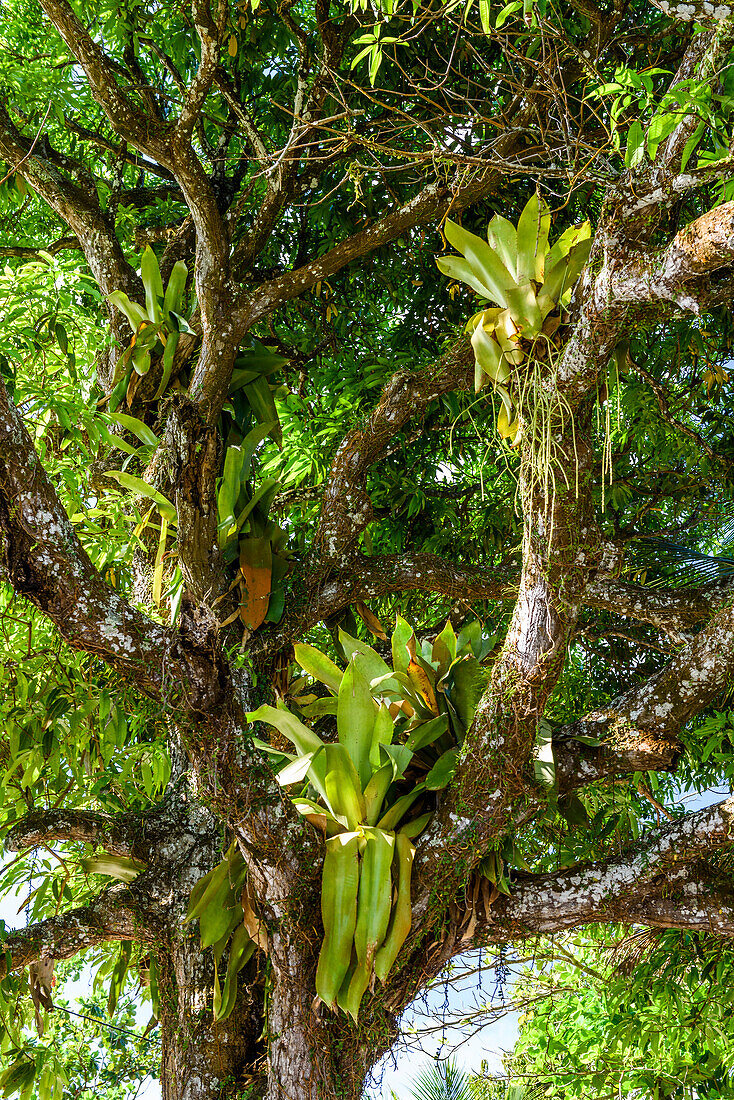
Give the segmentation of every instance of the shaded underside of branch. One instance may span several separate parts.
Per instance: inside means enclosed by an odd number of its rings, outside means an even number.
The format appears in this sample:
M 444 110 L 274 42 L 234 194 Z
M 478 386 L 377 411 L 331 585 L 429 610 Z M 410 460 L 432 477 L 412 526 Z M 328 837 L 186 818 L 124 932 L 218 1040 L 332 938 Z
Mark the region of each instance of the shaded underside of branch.
M 10 932 L 2 943 L 4 952 L 11 954 L 9 969 L 6 955 L 0 957 L 0 978 L 11 970 L 18 970 L 39 959 L 68 959 L 88 948 L 107 941 L 132 940 L 148 943 L 160 942 L 162 929 L 158 927 L 149 912 L 141 913 L 136 893 L 127 886 L 120 884 L 110 888 L 87 905 L 73 909 L 57 917 L 38 922 L 22 930 Z

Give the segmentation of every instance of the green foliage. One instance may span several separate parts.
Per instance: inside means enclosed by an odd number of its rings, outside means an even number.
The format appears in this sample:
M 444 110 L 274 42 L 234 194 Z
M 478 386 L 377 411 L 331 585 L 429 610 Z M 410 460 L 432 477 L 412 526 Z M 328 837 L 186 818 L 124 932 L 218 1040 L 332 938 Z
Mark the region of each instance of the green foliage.
M 244 628 L 266 631 L 303 597 L 288 569 L 310 552 L 323 484 L 341 439 L 373 409 L 390 375 L 432 362 L 473 311 L 471 290 L 494 303 L 470 322 L 480 385 L 491 383 L 503 402 L 499 429 L 512 440 L 517 378 L 565 305 L 588 246 L 585 218 L 597 224 L 604 185 L 624 167 L 643 174 L 684 112 L 696 119 L 680 170 L 689 173 L 729 156 L 732 66 L 724 60 L 716 87 L 689 81 L 667 90 L 687 35 L 641 0 L 625 6 L 609 54 L 582 62 L 594 32 L 580 5 L 468 2 L 444 12 L 416 3 L 353 4 L 360 25 L 338 73 L 360 118 L 332 121 L 315 188 L 309 170 L 299 175 L 297 196 L 253 257 L 247 277 L 252 289 L 326 252 L 414 195 L 417 177 L 450 192 L 476 171 L 517 93 L 517 73 L 545 64 L 557 45 L 575 123 L 594 115 L 593 147 L 580 145 L 558 177 L 540 176 L 543 199 L 515 172 L 445 232 L 462 254 L 438 262 L 459 283 L 447 291 L 434 272 L 438 232 L 411 227 L 394 243 L 352 263 L 293 302 L 278 306 L 241 349 L 218 430 L 219 544 Z M 109 584 L 156 616 L 175 621 L 183 590 L 175 505 L 149 471 L 174 394 L 185 399 L 192 366 L 175 373 L 174 353 L 197 308 L 181 264 L 162 280 L 168 244 L 189 211 L 114 135 L 35 0 L 17 0 L 3 9 L 0 85 L 26 135 L 47 134 L 52 149 L 78 163 L 73 179 L 97 195 L 144 287 L 138 303 L 113 292 L 108 301 L 129 317 L 135 339 L 122 352 L 114 400 L 106 405 L 94 375 L 109 342 L 105 303 L 78 253 L 39 250 L 36 260 L 9 258 L 0 276 L 0 368 L 86 550 Z M 416 591 L 370 601 L 378 618 L 415 622 L 417 635 L 434 637 L 446 617 L 480 616 L 462 659 L 466 638 L 411 653 L 398 630 L 391 661 L 364 643 L 350 609 L 343 612 L 342 653 L 319 626 L 297 652 L 310 682 L 290 684 L 292 753 L 269 750 L 284 785 L 308 820 L 325 830 L 328 856 L 323 981 L 326 1002 L 345 1003 L 356 1017 L 365 977 L 387 978 L 408 929 L 413 828 L 436 808 L 508 620 L 508 603 Z M 732 556 L 720 537 L 730 513 L 734 443 L 730 395 L 731 318 L 718 306 L 709 316 L 678 318 L 642 332 L 630 314 L 628 344 L 599 394 L 593 461 L 611 477 L 593 489 L 603 537 L 626 547 L 621 579 L 658 586 L 700 579 L 712 555 Z M 90 656 L 75 655 L 28 606 L 3 589 L 0 600 L 4 652 L 0 697 L 0 825 L 5 829 L 30 810 L 57 806 L 140 813 L 160 799 L 171 771 L 161 713 Z M 364 555 L 430 551 L 510 581 L 517 571 L 522 517 L 516 496 L 517 458 L 497 448 L 491 402 L 451 393 L 397 435 L 366 481 L 375 515 L 358 548 Z M 557 1096 L 567 1069 L 611 1048 L 618 1069 L 626 1046 L 639 1091 L 656 1021 L 680 1015 L 689 1030 L 673 1029 L 679 1053 L 654 1055 L 667 1076 L 725 1096 L 725 1077 L 703 1053 L 705 1043 L 728 1069 L 728 964 L 702 975 L 714 950 L 705 944 L 697 968 L 706 999 L 695 993 L 690 949 L 676 937 L 659 938 L 660 965 L 672 968 L 651 1007 L 636 984 L 634 1002 L 622 1000 L 627 976 L 612 977 L 613 997 L 579 983 L 528 1031 L 528 1058 Z M 657 820 L 640 787 L 669 806 L 680 782 L 695 791 L 733 780 L 730 702 L 724 698 L 685 730 L 678 776 L 642 775 L 547 805 L 546 815 L 487 857 L 482 870 L 501 893 L 509 890 L 508 864 L 550 870 L 611 855 Z M 547 733 L 643 679 L 661 664 L 661 640 L 652 628 L 586 608 L 539 734 L 535 776 L 554 791 Z M 132 1091 L 144 1058 L 115 1051 L 108 1071 L 87 1032 L 62 1032 L 63 1015 L 50 1013 L 41 1057 L 26 993 L 10 981 L 2 1020 L 24 1019 L 1 1051 L 25 1100 L 42 1080 L 49 1091 L 117 1097 Z M 270 150 L 284 147 L 292 130 L 297 43 L 275 6 L 265 0 L 229 11 L 220 64 L 251 109 Z M 195 77 L 200 57 L 185 5 L 80 1 L 75 6 L 122 67 L 131 58 L 156 89 L 166 121 L 176 114 L 179 88 L 152 48 L 163 50 L 184 83 Z M 195 146 L 223 204 L 243 214 L 232 230 L 232 251 L 246 240 L 271 178 L 232 121 L 218 85 L 208 97 Z M 110 883 L 110 865 L 81 845 L 65 844 L 3 865 L 2 892 L 20 891 L 30 921 L 46 919 L 89 900 Z M 244 904 L 236 852 L 209 873 L 225 876 L 198 918 L 216 957 L 215 1016 L 232 1011 L 238 977 L 262 930 Z M 4 238 L 32 248 L 66 232 L 12 163 L 0 167 L 0 223 Z M 119 1012 L 145 960 L 117 946 L 90 954 L 98 976 L 97 1015 Z M 724 162 L 721 182 L 678 196 L 655 241 L 732 194 Z M 557 137 L 553 112 L 526 128 L 531 173 L 533 141 Z M 312 6 L 299 2 L 287 11 L 310 34 L 315 23 Z M 666 390 L 670 414 L 666 420 L 638 366 Z M 148 556 L 150 585 L 135 583 L 133 563 Z M 550 202 L 560 239 L 547 249 Z M 267 713 L 286 736 L 286 710 Z M 466 164 L 453 164 L 447 148 L 465 149 Z M 557 1033 L 550 1068 L 539 1057 Z M 74 129 L 80 121 L 96 136 L 90 145 Z M 458 87 L 472 88 L 470 103 L 456 103 Z M 226 132 L 226 153 L 207 159 Z M 683 1010 L 674 993 L 682 974 Z
M 425 641 L 419 653 L 413 628 L 398 615 L 391 641 L 392 667 L 373 648 L 340 630 L 338 646 L 348 662 L 345 672 L 312 645 L 296 644 L 294 657 L 306 674 L 328 689 L 328 697 L 304 693 L 304 680 L 294 683 L 290 696 L 306 719 L 336 718 L 337 743 L 326 741 L 286 708 L 264 705 L 247 718 L 269 724 L 292 743 L 297 752 L 286 754 L 255 738 L 255 744 L 282 765 L 277 772 L 278 783 L 287 788 L 297 810 L 327 836 L 321 895 L 324 934 L 316 980 L 317 995 L 332 1009 L 335 1004 L 357 1020 L 362 997 L 374 975 L 384 984 L 411 926 L 410 883 L 415 840 L 431 820 L 436 793 L 448 785 L 455 771 L 458 751 L 487 679 L 480 661 L 491 651 L 476 621 L 457 636 L 449 621 L 433 642 Z
M 246 897 L 242 892 L 246 882 L 246 867 L 243 857 L 233 842 L 223 860 L 197 882 L 192 891 L 185 922 L 198 918 L 201 948 L 212 947 L 214 958 L 213 1014 L 216 1021 L 226 1019 L 235 1007 L 239 973 L 249 960 L 258 945 L 259 929 L 248 926 L 247 915 L 252 916 Z M 227 962 L 223 986 L 220 981 L 219 972 L 225 948 L 227 952 Z
M 680 166 L 681 172 L 696 166 L 692 160 L 695 153 L 698 167 L 729 159 L 728 140 L 729 122 L 734 90 L 734 68 L 728 63 L 722 67 L 720 89 L 714 89 L 709 80 L 682 79 L 670 90 L 660 95 L 656 87 L 661 76 L 671 77 L 669 70 L 652 66 L 641 71 L 627 66 L 618 67 L 611 82 L 602 83 L 592 90 L 592 96 L 610 100 L 609 117 L 613 146 L 618 152 L 622 151 L 625 124 L 634 117 L 626 132 L 623 155 L 625 166 L 632 170 L 643 165 L 646 160 L 654 161 L 659 148 L 683 120 L 698 119 L 684 148 Z M 722 191 L 721 198 L 730 198 L 728 192 Z
M 5 1096 L 19 1096 L 21 1100 L 61 1100 L 71 1093 L 83 1100 L 91 1100 L 103 1094 L 107 1100 L 132 1100 L 146 1078 L 156 1073 L 160 1042 L 156 1030 L 149 1027 L 144 1035 L 136 1015 L 136 1004 L 140 999 L 140 982 L 147 960 L 132 956 L 130 943 L 107 950 L 108 958 L 99 968 L 94 987 L 71 1005 L 62 994 L 54 993 L 54 1008 L 43 1014 L 43 1036 L 38 1036 L 33 1025 L 33 1013 L 26 980 L 6 978 L 0 985 L 0 1091 Z M 82 973 L 77 960 L 56 965 L 62 980 L 78 981 Z M 124 954 L 124 967 L 119 966 Z
M 551 970 L 539 964 L 537 972 L 528 972 L 521 994 L 533 1001 L 522 1020 L 520 1037 L 512 1055 L 510 1072 L 532 1075 L 543 1096 L 594 1100 L 610 1094 L 684 1100 L 702 1095 L 722 1099 L 734 1096 L 734 1035 L 731 999 L 732 951 L 717 937 L 703 933 L 608 928 L 562 939 L 556 952 L 549 944 L 545 957 L 553 960 Z
M 481 296 L 500 305 L 474 314 L 467 325 L 475 355 L 475 389 L 478 393 L 489 381 L 503 401 L 497 424 L 500 435 L 514 443 L 520 430 L 519 420 L 513 416 L 517 394 L 511 395 L 507 385 L 512 377 L 517 390 L 518 368 L 526 359 L 556 357 L 561 352 L 552 338 L 562 322 L 556 311 L 568 305 L 573 288 L 588 258 L 591 246 L 591 227 L 588 221 L 565 231 L 551 248 L 548 241 L 551 218 L 547 203 L 536 193 L 529 200 L 521 213 L 516 227 L 501 215 L 493 216 L 487 231 L 488 243 L 447 219 L 444 228 L 446 238 L 464 257 L 439 257 L 436 262 L 443 273 L 467 284 Z
M 415 1100 L 475 1100 L 475 1092 L 470 1075 L 462 1070 L 451 1060 L 434 1062 L 413 1079 L 409 1095 Z

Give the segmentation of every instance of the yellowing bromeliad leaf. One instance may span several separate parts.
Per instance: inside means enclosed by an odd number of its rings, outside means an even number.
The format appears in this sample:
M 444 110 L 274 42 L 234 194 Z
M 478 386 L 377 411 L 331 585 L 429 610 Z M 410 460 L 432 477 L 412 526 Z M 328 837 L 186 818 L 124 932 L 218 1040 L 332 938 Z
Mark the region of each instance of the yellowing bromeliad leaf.
M 476 276 L 472 267 L 464 257 L 450 256 L 437 257 L 436 262 L 439 269 L 444 275 L 464 283 L 472 288 L 482 297 L 491 299 L 494 295 Z
M 121 425 L 137 437 L 144 445 L 151 446 L 157 446 L 159 442 L 159 437 L 142 421 L 134 417 L 119 413 L 110 414 L 110 419 Z
M 475 355 L 475 361 L 480 370 L 494 383 L 507 381 L 509 377 L 509 368 L 503 357 L 502 350 L 499 345 L 480 323 L 475 329 L 471 338 L 471 342 Z M 483 382 L 481 376 L 475 378 L 475 391 L 481 390 Z
M 376 615 L 361 601 L 357 601 L 355 607 L 357 612 L 371 632 L 378 638 L 383 641 L 387 641 L 388 637 L 382 625 Z
M 588 220 L 583 223 L 566 229 L 556 241 L 547 254 L 545 267 L 546 273 L 550 272 L 554 265 L 567 255 L 574 246 L 591 237 L 591 225 Z
M 499 433 L 502 438 L 507 438 L 512 442 L 514 442 L 519 430 L 519 420 L 515 417 L 511 422 L 504 401 L 498 414 L 497 423 L 497 428 Z
M 550 223 L 550 213 L 546 203 L 536 192 L 528 201 L 519 218 L 517 229 L 517 282 L 521 284 L 531 280 L 542 283 Z
M 85 858 L 80 861 L 82 868 L 89 874 L 104 874 L 125 882 L 132 882 L 146 867 L 145 863 L 127 858 L 106 853 L 101 853 L 95 857 Z
M 503 306 L 510 305 L 506 299 L 508 289 L 516 285 L 514 277 L 507 269 L 495 251 L 483 240 L 447 218 L 444 224 L 444 233 L 449 243 L 465 256 L 476 279 L 490 291 L 489 298 Z
M 509 288 L 506 293 L 507 305 L 513 320 L 525 338 L 532 338 L 540 332 L 544 318 L 539 307 L 533 287 L 529 282 L 521 286 Z
M 438 708 L 434 689 L 426 672 L 418 662 L 411 660 L 408 667 L 407 674 L 417 693 L 422 697 L 426 704 L 433 714 L 438 714 Z
M 592 243 L 590 238 L 585 238 L 573 245 L 567 253 L 552 264 L 548 263 L 546 269 L 546 278 L 538 296 L 538 304 L 544 317 L 557 306 L 563 295 L 573 287 L 588 259 Z
M 360 671 L 370 683 L 383 678 L 383 685 L 386 689 L 393 671 L 372 647 L 348 634 L 340 628 L 339 633 L 339 641 L 348 660 L 355 658 L 355 662 Z M 397 688 L 397 682 L 393 685 Z
M 245 716 L 250 723 L 261 721 L 275 728 L 295 746 L 299 754 L 310 753 L 322 747 L 323 743 L 320 737 L 284 707 L 275 707 L 265 704 L 255 711 L 249 713 Z
M 520 337 L 518 329 L 508 309 L 500 312 L 495 325 L 495 338 L 503 352 L 505 359 L 509 364 L 518 365 L 524 361 L 525 354 L 520 345 Z
M 249 630 L 255 630 L 262 624 L 267 613 L 270 598 L 272 567 L 272 551 L 269 537 L 245 538 L 240 541 L 240 570 L 245 584 L 240 605 L 240 619 Z
M 128 295 L 121 291 L 114 291 L 107 296 L 110 303 L 115 306 L 124 313 L 129 322 L 133 332 L 137 331 L 139 325 L 149 320 L 146 312 L 144 308 L 138 304 L 133 302 L 129 299 Z
M 394 768 L 392 760 L 375 771 L 364 792 L 365 806 L 365 819 L 368 825 L 374 825 L 383 813 L 383 802 L 394 777 Z
M 347 829 L 355 829 L 365 821 L 366 807 L 359 777 L 348 751 L 343 744 L 327 744 L 324 751 L 326 759 L 325 785 L 330 811 Z

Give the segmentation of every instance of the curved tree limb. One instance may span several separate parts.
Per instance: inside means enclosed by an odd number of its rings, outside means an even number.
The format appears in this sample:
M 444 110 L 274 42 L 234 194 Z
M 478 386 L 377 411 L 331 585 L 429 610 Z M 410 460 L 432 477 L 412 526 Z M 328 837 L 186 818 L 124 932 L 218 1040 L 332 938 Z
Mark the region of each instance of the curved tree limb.
M 621 581 L 609 580 L 593 581 L 586 589 L 583 599 L 585 605 L 638 621 L 648 623 L 669 635 L 673 641 L 679 642 L 688 630 L 708 618 L 727 603 L 734 592 L 734 578 L 726 578 L 708 584 L 694 587 L 670 588 L 648 588 Z
M 163 684 L 164 663 L 171 644 L 170 633 L 131 606 L 103 582 L 86 554 L 36 453 L 21 416 L 0 381 L 0 530 L 3 536 L 2 565 L 15 590 L 29 599 L 54 622 L 61 635 L 75 648 L 98 654 L 148 694 L 158 694 Z
M 466 340 L 462 340 L 435 364 L 416 372 L 399 372 L 392 377 L 383 391 L 378 405 L 363 425 L 347 435 L 336 452 L 324 493 L 319 527 L 315 542 L 326 572 L 351 560 L 359 538 L 372 517 L 371 503 L 365 487 L 367 471 L 384 453 L 391 440 L 410 422 L 424 414 L 431 402 L 443 394 L 454 390 L 468 388 L 473 378 L 473 352 Z
M 544 874 L 517 873 L 512 879 L 510 896 L 492 894 L 487 880 L 476 874 L 457 898 L 447 932 L 428 946 L 422 936 L 422 908 L 414 903 L 414 920 L 404 967 L 395 974 L 389 994 L 391 1003 L 401 1007 L 429 978 L 437 976 L 454 956 L 474 945 L 514 943 L 538 934 L 550 935 L 586 924 L 613 921 L 642 923 L 654 927 L 700 929 L 734 937 L 734 891 L 727 877 L 701 859 L 731 842 L 734 823 L 734 798 L 678 818 L 655 829 L 626 852 L 601 861 Z
M 81 247 L 96 281 L 104 295 L 118 288 L 134 296 L 138 296 L 142 285 L 128 262 L 107 216 L 100 209 L 96 190 L 91 179 L 87 188 L 64 177 L 43 143 L 32 148 L 32 141 L 21 134 L 14 125 L 4 105 L 0 103 L 0 154 L 11 163 L 23 163 L 19 170 L 28 182 L 71 229 L 80 244 L 64 244 L 63 247 Z M 62 247 L 61 242 L 56 242 L 56 248 Z
M 15 258 L 31 260 L 40 259 L 40 248 L 29 246 L 0 246 L 0 258 Z M 65 236 L 45 246 L 43 250 L 53 256 L 64 250 L 82 250 L 82 244 L 75 236 Z
M 125 815 L 114 817 L 92 811 L 70 809 L 66 810 L 49 809 L 30 812 L 10 828 L 5 838 L 5 847 L 12 851 L 19 851 L 40 846 L 58 840 L 74 841 L 103 847 L 105 851 L 113 855 L 128 857 L 134 856 L 135 832 L 132 821 Z
M 57 917 L 38 922 L 24 929 L 10 932 L 2 942 L 5 955 L 0 956 L 0 979 L 10 971 L 18 970 L 39 959 L 68 959 L 94 945 L 109 941 L 130 940 L 152 944 L 160 941 L 161 930 L 153 920 L 150 912 L 141 913 L 138 899 L 133 889 L 122 883 L 109 888 L 87 905 L 73 909 Z M 10 966 L 7 961 L 7 952 L 10 956 Z
M 605 706 L 564 727 L 558 734 L 571 740 L 578 735 L 602 739 L 610 732 L 630 730 L 653 734 L 658 738 L 675 737 L 680 729 L 696 714 L 707 707 L 726 685 L 734 665 L 734 607 L 725 607 L 714 616 L 689 644 L 684 647 L 661 669 L 642 684 L 630 689 Z
M 246 289 L 241 292 L 238 304 L 238 330 L 244 334 L 250 327 L 271 313 L 280 305 L 299 296 L 318 282 L 331 276 L 351 262 L 398 238 L 408 229 L 436 222 L 450 209 L 457 212 L 487 195 L 497 183 L 498 175 L 494 172 L 479 174 L 469 182 L 453 191 L 441 181 L 431 182 L 408 201 L 367 228 L 354 234 L 333 247 L 328 253 L 296 269 L 258 286 L 256 290 Z
M 637 844 L 631 852 L 587 867 L 579 867 L 531 878 L 519 877 L 513 885 L 511 897 L 500 899 L 491 909 L 489 926 L 484 928 L 491 939 L 496 931 L 500 936 L 511 929 L 514 937 L 521 928 L 527 933 L 552 932 L 599 920 L 639 920 L 644 923 L 648 902 L 655 899 L 651 923 L 657 924 L 666 895 L 681 891 L 684 898 L 696 897 L 701 905 L 698 919 L 702 925 L 728 935 L 734 935 L 734 889 L 727 889 L 726 915 L 717 914 L 715 905 L 705 904 L 708 888 L 716 888 L 717 898 L 721 897 L 721 888 L 716 876 L 711 875 L 708 882 L 701 881 L 694 866 L 692 876 L 685 866 L 731 842 L 734 823 L 734 799 L 730 799 L 677 819 L 655 831 L 653 836 Z

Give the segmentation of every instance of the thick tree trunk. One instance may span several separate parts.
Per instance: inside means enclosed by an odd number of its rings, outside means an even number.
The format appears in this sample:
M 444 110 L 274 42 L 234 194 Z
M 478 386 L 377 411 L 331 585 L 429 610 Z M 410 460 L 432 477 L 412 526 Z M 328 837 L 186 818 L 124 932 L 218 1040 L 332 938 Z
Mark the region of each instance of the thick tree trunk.
M 340 1011 L 331 1012 L 315 998 L 315 969 L 319 943 L 305 937 L 278 933 L 271 942 L 271 992 L 268 1015 L 269 1075 L 265 1100 L 359 1100 L 368 1071 L 397 1038 L 396 1019 L 377 1002 L 370 1004 L 369 996 L 364 997 L 358 1026 Z
M 185 927 L 175 944 L 159 952 L 162 1050 L 162 1100 L 210 1100 L 241 1096 L 247 1086 L 252 1084 L 261 1050 L 257 1041 L 262 1029 L 262 1019 L 250 989 L 246 987 L 239 997 L 237 1006 L 227 1020 L 215 1025 L 212 1012 L 213 958 L 211 949 L 202 952 L 198 937 L 196 925 Z
M 359 1100 L 368 1071 L 397 1036 L 394 1016 L 379 1007 L 366 1005 L 359 1027 L 341 1013 L 332 1013 L 314 1001 L 314 976 L 317 945 L 276 933 L 270 941 L 270 959 L 258 951 L 242 974 L 237 1004 L 228 1019 L 215 1025 L 212 1013 L 213 962 L 211 949 L 201 950 L 196 926 L 184 928 L 174 944 L 159 951 L 162 1051 L 162 1100 L 225 1100 L 246 1095 L 276 1100 Z

